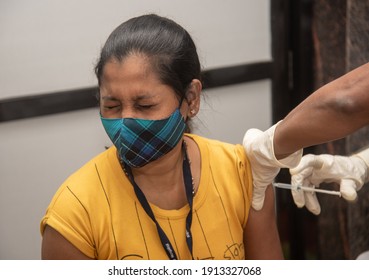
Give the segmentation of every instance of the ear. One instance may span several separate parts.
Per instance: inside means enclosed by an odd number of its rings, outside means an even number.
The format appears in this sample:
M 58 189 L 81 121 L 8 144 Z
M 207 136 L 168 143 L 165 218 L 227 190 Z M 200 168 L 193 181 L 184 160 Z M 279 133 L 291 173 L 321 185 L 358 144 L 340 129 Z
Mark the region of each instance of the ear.
M 188 105 L 187 114 L 188 117 L 193 117 L 198 113 L 200 106 L 200 96 L 202 89 L 202 85 L 201 81 L 197 79 L 193 79 L 187 91 L 186 96 L 186 100 Z

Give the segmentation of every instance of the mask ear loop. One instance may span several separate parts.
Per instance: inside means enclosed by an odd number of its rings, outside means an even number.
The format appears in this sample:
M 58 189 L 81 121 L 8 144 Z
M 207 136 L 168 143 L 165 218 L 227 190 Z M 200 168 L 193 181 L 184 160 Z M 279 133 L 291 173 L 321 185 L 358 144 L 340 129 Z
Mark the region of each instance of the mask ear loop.
M 178 108 L 180 109 L 182 105 L 184 100 L 186 99 L 185 96 L 182 96 L 180 100 L 179 107 Z
M 188 90 L 191 85 L 190 83 L 186 88 L 185 90 L 185 94 L 181 97 L 179 106 L 178 109 L 179 107 L 179 111 L 182 105 L 184 100 L 186 100 L 186 101 L 189 107 L 188 101 L 186 97 Z M 188 123 L 188 121 L 191 119 L 186 115 L 187 116 L 183 117 L 186 125 L 185 132 L 190 133 L 191 133 L 191 129 Z
M 186 126 L 185 131 L 185 132 L 190 133 L 191 131 L 191 130 L 188 124 L 188 120 L 191 119 L 186 115 L 187 116 L 183 116 L 181 112 L 180 113 L 182 116 Z M 181 100 L 180 101 L 179 106 L 178 108 L 180 112 L 180 110 L 184 100 L 188 101 L 187 100 L 185 96 L 182 96 Z
M 189 89 L 191 87 L 191 83 L 189 83 L 186 87 L 184 91 L 186 93 L 181 97 L 180 101 L 179 108 L 181 107 L 184 100 L 186 100 L 187 104 L 188 102 L 188 101 L 186 97 Z

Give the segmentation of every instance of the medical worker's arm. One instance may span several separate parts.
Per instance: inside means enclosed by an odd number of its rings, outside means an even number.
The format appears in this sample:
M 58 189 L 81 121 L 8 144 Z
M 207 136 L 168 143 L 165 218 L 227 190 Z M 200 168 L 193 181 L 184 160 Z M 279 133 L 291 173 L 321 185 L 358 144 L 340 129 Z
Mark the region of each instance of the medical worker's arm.
M 345 75 L 322 87 L 309 96 L 286 116 L 276 129 L 274 136 L 274 152 L 277 160 L 302 148 L 331 141 L 342 138 L 369 124 L 369 63 L 364 65 L 353 70 Z
M 47 225 L 45 228 L 43 235 L 41 257 L 44 260 L 86 260 L 91 259 L 85 255 L 74 246 L 57 231 L 51 227 Z
M 319 89 L 288 114 L 275 131 L 274 144 L 276 157 L 278 158 L 302 148 L 342 138 L 369 124 L 369 64 L 367 63 Z M 316 187 L 323 182 L 334 182 L 340 185 L 340 190 L 343 198 L 349 201 L 354 201 L 357 197 L 357 193 L 368 180 L 369 151 L 367 150 L 352 156 L 314 155 L 305 155 L 298 167 L 290 169 L 292 184 Z M 316 195 L 312 193 L 299 191 L 292 191 L 294 202 L 299 207 L 306 206 L 309 211 L 317 215 L 320 213 L 321 209 Z
M 301 157 L 301 149 L 310 146 L 342 138 L 362 127 L 369 124 L 369 62 L 317 90 L 302 102 L 281 121 L 269 129 L 263 132 L 256 129 L 251 129 L 246 132 L 243 141 L 244 146 L 250 160 L 254 179 L 254 187 L 253 208 L 257 210 L 262 209 L 265 189 L 267 185 L 271 183 L 281 168 L 295 168 Z

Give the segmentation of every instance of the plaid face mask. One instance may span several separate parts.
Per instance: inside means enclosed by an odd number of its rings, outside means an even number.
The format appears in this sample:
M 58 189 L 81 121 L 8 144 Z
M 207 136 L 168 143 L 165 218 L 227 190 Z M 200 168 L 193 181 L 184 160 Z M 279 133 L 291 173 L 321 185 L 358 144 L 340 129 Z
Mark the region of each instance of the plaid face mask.
M 102 123 L 109 137 L 117 149 L 121 160 L 122 160 L 131 167 L 141 167 L 157 159 L 171 151 L 178 143 L 182 137 L 184 133 L 186 125 L 183 117 L 178 108 L 167 118 L 159 120 L 151 120 L 132 118 L 111 119 L 101 117 Z

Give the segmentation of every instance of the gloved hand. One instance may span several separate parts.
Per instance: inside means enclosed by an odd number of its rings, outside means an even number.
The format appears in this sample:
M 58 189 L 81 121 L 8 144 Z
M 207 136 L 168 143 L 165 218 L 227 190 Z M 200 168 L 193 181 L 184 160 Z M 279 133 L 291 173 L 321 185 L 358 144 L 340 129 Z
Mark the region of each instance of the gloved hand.
M 271 184 L 281 168 L 291 168 L 296 166 L 299 162 L 302 156 L 302 149 L 279 161 L 275 157 L 273 143 L 275 129 L 279 123 L 277 123 L 264 132 L 258 129 L 253 128 L 248 130 L 245 134 L 243 140 L 243 145 L 246 153 L 250 161 L 253 179 L 253 191 L 252 206 L 255 210 L 259 210 L 263 207 L 266 187 Z
M 369 180 L 369 148 L 360 153 L 348 157 L 342 156 L 336 156 L 327 154 L 317 155 L 308 154 L 303 157 L 300 163 L 296 168 L 290 169 L 291 179 L 291 184 L 299 186 L 318 187 L 320 183 L 324 182 L 328 183 L 333 182 L 340 184 L 340 191 L 343 198 L 349 201 L 354 201 L 357 197 L 357 192 L 362 188 L 363 184 Z M 295 204 L 301 208 L 304 206 L 311 212 L 316 215 L 320 214 L 321 208 L 317 198 L 314 192 L 305 192 L 301 190 L 292 190 L 292 194 Z

